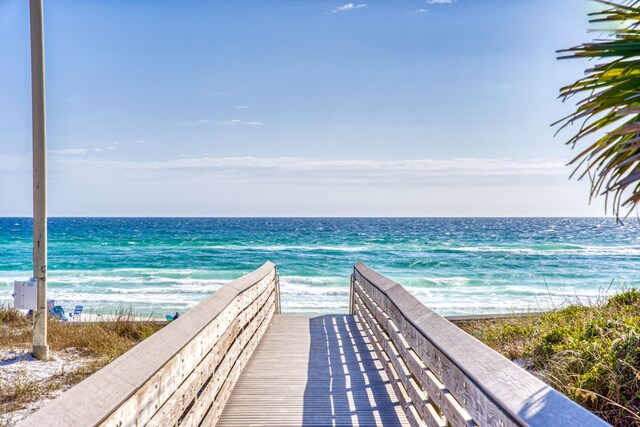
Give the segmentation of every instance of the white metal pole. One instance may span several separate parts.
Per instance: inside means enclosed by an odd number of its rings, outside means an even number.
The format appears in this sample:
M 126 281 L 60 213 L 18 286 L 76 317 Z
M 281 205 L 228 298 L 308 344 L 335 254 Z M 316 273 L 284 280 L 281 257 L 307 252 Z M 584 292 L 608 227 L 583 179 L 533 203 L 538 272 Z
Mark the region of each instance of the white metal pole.
M 38 359 L 47 359 L 49 351 L 47 340 L 47 211 L 46 186 L 46 155 L 44 57 L 43 16 L 43 5 L 42 0 L 30 0 L 31 65 L 32 75 L 32 122 L 33 144 L 33 258 L 34 276 L 37 280 L 37 308 L 34 312 L 33 335 L 33 355 Z

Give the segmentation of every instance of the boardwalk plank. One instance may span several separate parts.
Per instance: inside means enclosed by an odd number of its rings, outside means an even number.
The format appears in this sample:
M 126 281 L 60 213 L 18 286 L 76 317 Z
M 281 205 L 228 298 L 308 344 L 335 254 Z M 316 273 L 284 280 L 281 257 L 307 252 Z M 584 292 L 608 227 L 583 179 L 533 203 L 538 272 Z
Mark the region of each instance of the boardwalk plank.
M 327 315 L 321 316 L 293 315 L 275 315 L 269 327 L 239 378 L 234 388 L 217 425 L 224 426 L 251 425 L 255 426 L 320 425 L 333 425 L 348 426 L 367 425 L 404 426 L 409 425 L 381 364 L 351 315 Z

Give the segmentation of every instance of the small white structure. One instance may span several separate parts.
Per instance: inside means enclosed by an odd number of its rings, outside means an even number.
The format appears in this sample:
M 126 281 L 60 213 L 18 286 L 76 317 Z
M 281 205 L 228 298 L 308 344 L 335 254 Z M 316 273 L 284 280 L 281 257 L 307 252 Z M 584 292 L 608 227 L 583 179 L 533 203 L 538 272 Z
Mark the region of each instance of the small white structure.
M 28 281 L 14 281 L 14 308 L 18 309 L 35 310 L 37 306 L 37 279 L 32 278 Z

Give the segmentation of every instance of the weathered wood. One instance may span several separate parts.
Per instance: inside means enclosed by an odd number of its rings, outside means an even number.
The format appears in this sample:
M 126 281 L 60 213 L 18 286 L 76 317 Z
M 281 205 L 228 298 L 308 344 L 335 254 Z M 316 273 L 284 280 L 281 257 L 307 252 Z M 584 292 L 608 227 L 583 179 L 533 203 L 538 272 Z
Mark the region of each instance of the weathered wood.
M 349 303 L 349 313 L 353 315 L 355 314 L 354 299 L 354 288 L 355 278 L 354 274 L 351 274 L 350 279 Z
M 279 278 L 273 264 L 268 263 L 254 272 L 224 286 L 214 295 L 165 328 L 27 419 L 22 425 L 43 425 L 54 419 L 66 426 L 102 425 L 115 426 L 153 426 L 242 425 L 403 425 L 435 427 L 489 425 L 511 426 L 530 425 L 607 425 L 603 421 L 584 410 L 427 308 L 398 284 L 359 264 L 354 267 L 349 306 L 354 316 L 275 316 L 281 308 Z M 276 327 L 270 328 L 274 315 Z
M 193 401 L 205 382 L 213 373 L 223 356 L 234 341 L 241 328 L 239 319 L 235 319 L 224 333 L 211 351 L 207 355 L 198 366 L 180 386 L 176 391 L 155 414 L 147 425 L 150 426 L 160 426 L 165 427 L 177 424 L 179 419 L 186 409 Z
M 149 426 L 160 425 L 164 426 L 175 425 L 184 411 L 194 400 L 198 392 L 213 372 L 237 336 L 259 309 L 263 307 L 269 295 L 274 292 L 273 285 L 268 285 L 266 289 L 257 286 L 252 288 L 258 291 L 258 297 L 240 314 L 236 314 L 237 305 L 232 307 L 235 309 L 229 313 L 234 316 L 231 323 L 211 350 L 201 361 L 198 366 L 155 414 L 149 422 Z
M 374 330 L 377 326 L 373 323 L 371 318 L 363 309 L 363 305 L 357 302 L 361 302 L 355 293 L 354 307 L 357 315 L 357 319 L 361 322 L 362 327 L 388 376 L 391 386 L 403 409 L 409 423 L 413 427 L 421 427 L 425 425 L 418 414 L 400 379 L 400 375 L 394 366 L 388 355 L 384 350 L 378 338 L 379 330 Z
M 520 318 L 525 318 L 536 319 L 548 312 L 540 311 L 525 311 L 521 312 L 505 313 L 461 315 L 443 316 L 452 323 L 459 326 L 462 325 L 475 322 L 488 322 L 506 319 Z
M 266 318 L 260 325 L 236 360 L 230 372 L 219 391 L 213 404 L 209 411 L 203 419 L 202 425 L 215 425 L 219 418 L 239 377 L 247 362 L 270 323 L 274 312 L 273 310 L 266 311 Z
M 176 416 L 180 417 L 185 409 L 201 389 L 201 385 L 210 373 L 210 368 L 203 364 L 203 360 L 217 364 L 221 359 L 222 352 L 233 336 L 248 330 L 247 324 L 256 318 L 255 313 L 262 308 L 274 312 L 275 284 L 276 272 L 274 263 L 266 263 L 259 269 L 223 286 L 213 295 L 167 326 L 26 419 L 21 425 L 45 425 L 55 420 L 66 427 L 105 425 L 109 426 L 146 425 L 149 421 L 158 426 L 160 417 L 153 418 L 159 409 L 172 420 L 162 425 L 173 425 Z M 271 303 L 265 303 L 270 295 Z
M 175 391 L 200 362 L 208 349 L 212 347 L 219 337 L 220 333 L 218 329 L 226 329 L 235 317 L 240 319 L 241 327 L 245 326 L 244 310 L 261 292 L 265 294 L 270 282 L 263 279 L 237 296 L 223 309 L 222 324 L 218 318 L 213 321 L 190 342 L 175 356 L 156 372 L 154 376 L 138 389 L 135 394 L 116 410 L 104 421 L 103 425 L 120 425 L 128 420 L 135 420 L 135 425 L 145 425 L 169 397 L 173 395 Z M 273 280 L 269 276 L 268 280 Z
M 306 315 L 275 315 L 270 326 L 243 370 L 223 410 L 217 425 L 221 427 L 249 425 L 258 426 L 368 426 L 381 425 L 388 426 L 409 425 L 392 390 L 385 373 L 353 316 L 347 315 L 310 316 Z
M 444 426 L 445 422 L 438 413 L 438 411 L 429 400 L 428 397 L 422 388 L 418 386 L 401 353 L 398 349 L 402 347 L 395 344 L 389 333 L 392 329 L 387 327 L 383 327 L 381 322 L 372 314 L 371 309 L 376 307 L 368 306 L 368 302 L 363 304 L 364 300 L 369 298 L 365 295 L 358 293 L 356 299 L 360 305 L 361 304 L 368 323 L 377 322 L 377 326 L 374 331 L 380 331 L 376 335 L 379 343 L 381 344 L 387 355 L 393 364 L 405 389 L 418 413 L 420 413 L 422 419 L 430 426 Z
M 548 426 L 607 425 L 604 421 L 584 409 L 455 326 L 423 305 L 400 285 L 359 263 L 354 268 L 355 281 L 366 295 L 384 312 L 384 318 L 379 316 L 383 326 L 394 324 L 390 331 L 393 339 L 395 333 L 405 341 L 411 357 L 401 353 L 405 362 L 420 385 L 441 409 L 448 422 L 470 424 L 469 416 L 480 425 L 523 425 Z M 462 415 L 463 420 L 454 421 L 455 413 Z M 404 344 L 393 341 L 401 352 Z M 414 353 L 421 363 L 411 360 Z M 462 406 L 468 415 L 461 411 L 455 406 Z M 445 388 L 438 387 L 439 381 Z
M 281 314 L 281 301 L 280 280 L 280 275 L 276 273 L 275 279 L 275 283 L 276 301 L 275 314 Z
M 354 305 L 359 318 L 363 319 L 363 324 L 368 334 L 373 334 L 372 338 L 377 347 L 376 350 L 380 352 L 379 356 L 390 363 L 392 371 L 390 375 L 395 379 L 399 380 L 399 384 L 394 389 L 410 422 L 415 425 L 421 425 L 423 420 L 428 426 L 441 427 L 446 423 L 439 417 L 435 418 L 430 418 L 431 412 L 429 406 L 431 406 L 417 390 L 412 388 L 411 379 L 411 375 L 392 342 L 380 324 L 376 321 L 358 293 L 354 293 Z
M 255 322 L 251 322 L 246 329 L 244 329 L 224 356 L 222 361 L 217 367 L 215 373 L 211 376 L 209 380 L 199 391 L 199 395 L 194 404 L 181 422 L 181 426 L 189 427 L 199 425 L 209 409 L 214 402 L 221 388 L 225 382 L 235 363 L 242 353 L 242 351 L 262 321 L 273 308 L 272 298 L 270 298 L 268 303 L 264 305 L 257 317 Z
M 411 373 L 421 386 L 421 390 L 426 393 L 438 412 L 442 412 L 450 423 L 457 426 L 474 425 L 471 417 L 451 395 L 433 373 L 429 371 L 409 345 L 396 324 L 364 290 L 361 284 L 356 282 L 353 287 L 367 309 L 371 311 L 376 319 L 383 327 L 386 333 L 390 336 L 390 340 L 393 344 L 393 350 L 387 349 L 388 352 L 398 350 L 404 363 L 408 366 Z M 431 408 L 426 408 L 424 412 L 431 412 Z
M 401 325 L 403 336 L 415 350 L 418 355 L 445 385 L 462 404 L 466 411 L 472 414 L 474 421 L 481 424 L 511 426 L 518 424 L 488 396 L 483 391 L 480 386 L 466 377 L 465 373 L 435 346 L 432 342 L 422 335 L 410 324 L 404 319 L 403 315 L 395 305 L 391 304 L 388 298 L 370 283 L 357 283 L 364 288 L 379 305 L 383 307 L 384 311 Z

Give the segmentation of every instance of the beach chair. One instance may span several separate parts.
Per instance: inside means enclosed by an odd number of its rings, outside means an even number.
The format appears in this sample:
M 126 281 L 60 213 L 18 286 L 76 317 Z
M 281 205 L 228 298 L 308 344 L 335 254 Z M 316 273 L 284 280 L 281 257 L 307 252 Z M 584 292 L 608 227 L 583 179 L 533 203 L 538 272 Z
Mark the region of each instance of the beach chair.
M 69 313 L 69 317 L 74 320 L 79 320 L 83 310 L 83 306 L 81 305 L 77 305 L 75 308 L 73 313 Z
M 81 305 L 77 305 L 75 308 L 73 313 L 72 316 L 75 319 L 79 319 L 81 315 L 83 310 L 83 306 Z
M 52 316 L 54 319 L 58 319 L 64 321 L 68 321 L 68 319 L 66 315 L 65 314 L 64 309 L 60 306 L 54 306 L 52 310 L 50 312 Z
M 166 315 L 165 317 L 168 323 L 169 322 L 173 321 L 179 318 L 180 316 L 179 312 L 176 312 L 175 315 Z

